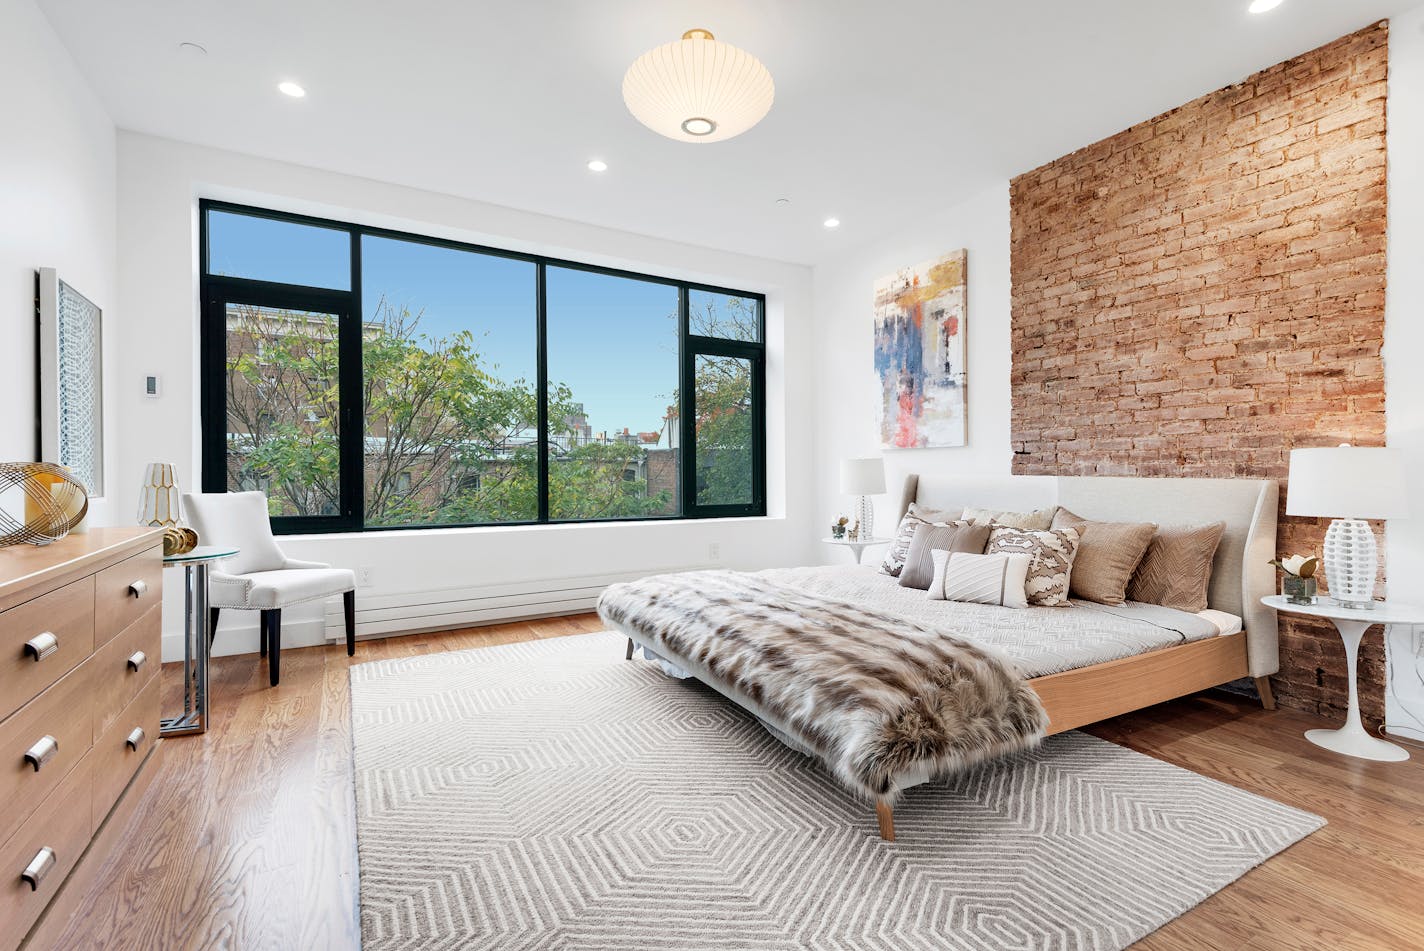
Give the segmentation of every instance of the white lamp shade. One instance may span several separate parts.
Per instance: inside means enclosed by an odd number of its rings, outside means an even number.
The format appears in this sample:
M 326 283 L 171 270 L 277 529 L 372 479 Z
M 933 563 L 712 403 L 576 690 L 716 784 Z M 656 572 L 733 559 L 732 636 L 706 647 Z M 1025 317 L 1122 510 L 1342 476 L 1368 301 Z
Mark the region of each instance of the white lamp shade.
M 733 46 L 717 41 L 707 31 L 691 30 L 683 39 L 657 47 L 640 56 L 626 71 L 621 92 L 629 110 L 642 124 L 663 135 L 682 142 L 712 142 L 728 139 L 750 129 L 768 113 L 774 100 L 774 83 L 768 70 L 754 56 Z
M 841 490 L 844 494 L 860 496 L 885 493 L 885 475 L 882 457 L 872 457 L 843 460 L 841 466 Z
M 1298 516 L 1364 519 L 1402 518 L 1408 516 L 1408 502 L 1402 453 L 1398 450 L 1379 447 L 1346 447 L 1294 449 L 1290 455 L 1286 514 Z

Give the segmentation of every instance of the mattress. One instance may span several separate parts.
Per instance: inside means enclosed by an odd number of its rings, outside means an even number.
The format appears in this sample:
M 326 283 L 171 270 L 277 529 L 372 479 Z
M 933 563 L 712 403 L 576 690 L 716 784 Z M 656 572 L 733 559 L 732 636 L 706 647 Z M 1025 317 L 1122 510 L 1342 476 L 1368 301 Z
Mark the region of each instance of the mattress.
M 876 567 L 855 565 L 773 569 L 757 573 L 779 582 L 831 599 L 851 601 L 889 615 L 902 617 L 924 626 L 998 650 L 1014 662 L 1022 676 L 1029 679 L 1146 653 L 1151 651 L 1226 634 L 1240 630 L 1240 619 L 1222 612 L 1189 613 L 1155 605 L 1130 602 L 1118 607 L 1074 599 L 1069 607 L 1032 607 L 1016 610 L 997 606 L 930 600 L 924 591 L 904 587 Z

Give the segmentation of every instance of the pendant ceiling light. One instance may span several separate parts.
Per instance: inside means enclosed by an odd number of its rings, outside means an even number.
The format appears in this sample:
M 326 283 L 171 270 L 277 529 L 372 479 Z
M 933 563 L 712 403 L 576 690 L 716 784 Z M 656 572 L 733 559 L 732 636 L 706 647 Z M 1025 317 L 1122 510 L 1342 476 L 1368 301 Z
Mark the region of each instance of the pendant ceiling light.
M 733 137 L 755 126 L 768 112 L 774 100 L 774 85 L 771 75 L 759 60 L 741 49 L 718 41 L 707 30 L 695 29 L 684 33 L 682 39 L 650 50 L 635 61 L 625 74 L 622 90 L 626 106 L 641 123 L 664 136 L 684 142 L 715 142 Z

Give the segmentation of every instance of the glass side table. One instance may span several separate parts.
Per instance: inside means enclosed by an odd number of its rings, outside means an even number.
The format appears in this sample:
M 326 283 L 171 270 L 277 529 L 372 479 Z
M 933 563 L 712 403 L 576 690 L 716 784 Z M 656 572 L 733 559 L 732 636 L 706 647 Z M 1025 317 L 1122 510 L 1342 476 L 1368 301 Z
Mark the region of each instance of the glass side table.
M 212 633 L 209 629 L 208 578 L 210 565 L 239 554 L 238 548 L 221 546 L 199 546 L 186 553 L 164 556 L 164 567 L 183 567 L 185 576 L 184 653 L 184 708 L 182 714 L 160 718 L 160 735 L 167 736 L 205 733 L 208 727 L 208 669 Z

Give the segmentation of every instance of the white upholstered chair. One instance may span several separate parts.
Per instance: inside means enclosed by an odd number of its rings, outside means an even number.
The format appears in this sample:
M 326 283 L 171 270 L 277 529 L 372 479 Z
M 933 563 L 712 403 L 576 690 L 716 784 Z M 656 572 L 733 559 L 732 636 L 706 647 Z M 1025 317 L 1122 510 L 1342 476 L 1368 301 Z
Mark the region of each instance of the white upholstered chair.
M 354 597 L 356 581 L 354 572 L 320 563 L 301 561 L 287 557 L 277 545 L 271 529 L 266 496 L 260 491 L 226 493 L 184 494 L 183 507 L 202 545 L 227 545 L 240 549 L 239 554 L 209 573 L 210 637 L 215 637 L 220 609 L 257 610 L 261 612 L 260 653 L 268 658 L 270 684 L 279 684 L 281 612 L 287 607 L 343 595 L 347 653 L 354 655 Z

